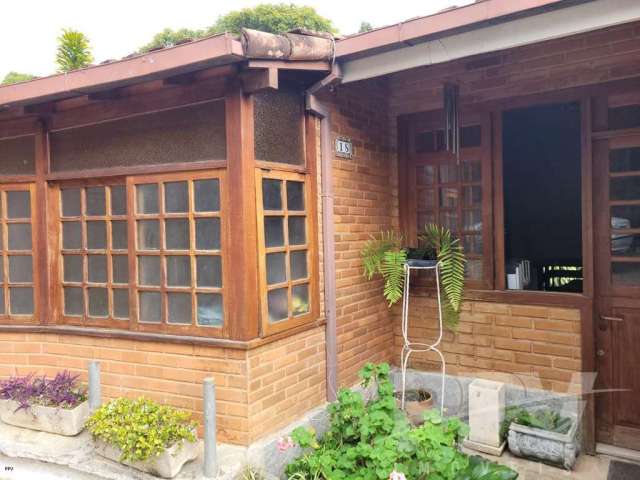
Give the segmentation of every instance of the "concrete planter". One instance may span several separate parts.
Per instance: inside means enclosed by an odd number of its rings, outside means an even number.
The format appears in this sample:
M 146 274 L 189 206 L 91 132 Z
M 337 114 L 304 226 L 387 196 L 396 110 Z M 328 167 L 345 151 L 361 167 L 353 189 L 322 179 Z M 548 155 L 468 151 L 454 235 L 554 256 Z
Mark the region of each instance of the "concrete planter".
M 27 409 L 19 409 L 19 404 L 12 400 L 0 400 L 0 420 L 11 425 L 29 429 L 42 431 L 67 436 L 74 436 L 80 433 L 84 428 L 85 423 L 90 414 L 88 400 L 71 409 L 34 405 Z
M 119 461 L 122 453 L 121 450 L 99 439 L 94 439 L 95 450 L 99 454 L 111 460 L 147 473 L 164 478 L 171 478 L 175 477 L 186 463 L 197 458 L 199 453 L 199 446 L 198 442 L 189 442 L 184 440 L 173 445 L 165 450 L 162 454 L 150 458 L 144 461 Z
M 539 460 L 545 463 L 555 464 L 569 470 L 573 469 L 579 450 L 579 445 L 577 437 L 578 424 L 576 415 L 570 415 L 572 422 L 570 429 L 566 434 L 562 434 L 516 424 L 515 422 L 511 423 L 508 436 L 509 449 L 514 455 Z

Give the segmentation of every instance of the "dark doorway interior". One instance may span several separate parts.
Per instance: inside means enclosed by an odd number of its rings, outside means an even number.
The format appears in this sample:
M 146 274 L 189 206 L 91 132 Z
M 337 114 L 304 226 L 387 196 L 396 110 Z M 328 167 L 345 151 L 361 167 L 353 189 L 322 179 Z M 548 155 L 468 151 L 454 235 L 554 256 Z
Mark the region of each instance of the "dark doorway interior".
M 538 106 L 508 111 L 503 114 L 503 158 L 505 225 L 505 255 L 508 288 L 551 291 L 582 292 L 581 191 L 581 153 L 580 112 L 579 105 L 575 103 Z

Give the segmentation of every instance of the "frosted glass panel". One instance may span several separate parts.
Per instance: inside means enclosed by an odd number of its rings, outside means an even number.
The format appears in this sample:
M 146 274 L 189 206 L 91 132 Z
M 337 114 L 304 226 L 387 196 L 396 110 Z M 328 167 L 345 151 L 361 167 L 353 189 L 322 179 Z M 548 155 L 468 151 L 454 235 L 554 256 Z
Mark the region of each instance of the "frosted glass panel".
M 167 286 L 187 287 L 191 285 L 191 264 L 189 256 L 166 256 L 167 278 Z
M 272 253 L 266 255 L 267 283 L 271 285 L 282 283 L 286 281 L 286 253 Z
M 114 221 L 111 222 L 112 236 L 112 249 L 119 250 L 126 250 L 128 247 L 128 237 L 127 222 L 123 220 Z
M 90 317 L 108 317 L 108 290 L 105 288 L 89 288 L 88 291 L 88 313 Z
M 137 237 L 138 248 L 141 250 L 158 250 L 160 246 L 159 220 L 137 220 Z
M 158 184 L 143 184 L 136 186 L 136 210 L 138 214 L 155 214 L 159 213 L 158 200 Z
M 273 217 L 264 217 L 264 227 L 265 243 L 266 247 L 275 247 L 284 246 L 284 230 L 283 223 L 284 217 L 277 216 Z
M 31 224 L 8 224 L 8 246 L 9 250 L 15 250 L 20 251 L 32 249 L 32 239 Z
M 9 191 L 7 194 L 7 215 L 9 219 L 28 219 L 31 217 L 30 192 L 26 191 Z
M 113 314 L 115 318 L 128 319 L 129 317 L 129 293 L 127 289 L 113 289 Z
M 82 316 L 84 313 L 84 307 L 83 292 L 82 288 L 76 287 L 64 287 L 64 311 L 66 315 L 77 316 Z
M 189 241 L 190 237 L 189 232 L 189 223 L 188 219 L 169 219 L 165 221 L 165 236 L 166 248 L 170 250 L 189 250 Z
M 288 318 L 288 288 L 282 288 L 270 291 L 267 294 L 268 314 L 270 323 L 273 323 L 284 320 Z
M 305 250 L 303 251 L 294 251 L 290 253 L 290 262 L 291 274 L 292 280 L 297 280 L 306 278 L 308 276 L 307 269 L 307 251 Z
M 212 293 L 197 293 L 197 300 L 198 307 L 197 314 L 197 320 L 199 325 L 208 326 L 223 326 L 223 312 L 222 297 L 220 294 Z
M 165 213 L 184 213 L 188 212 L 189 207 L 188 188 L 188 184 L 185 180 L 181 182 L 171 182 L 165 183 Z
M 264 178 L 262 181 L 263 201 L 263 206 L 264 210 L 282 210 L 282 180 Z
M 196 232 L 196 250 L 216 250 L 220 249 L 220 218 L 201 218 L 196 220 L 195 224 Z
M 222 287 L 222 273 L 221 258 L 218 256 L 196 256 L 197 272 L 197 287 L 203 287 L 218 288 Z
M 160 286 L 160 256 L 138 256 L 138 276 L 139 284 L 145 286 Z
M 107 283 L 107 255 L 88 255 L 88 281 L 94 283 Z
M 111 186 L 111 215 L 126 215 L 127 211 L 126 200 L 126 188 L 121 185 L 117 186 Z
M 167 294 L 168 298 L 168 323 L 187 324 L 191 324 L 192 320 L 192 309 L 191 294 L 187 293 L 178 293 L 170 292 Z
M 89 216 L 104 216 L 106 213 L 106 195 L 104 187 L 91 187 L 86 189 L 86 214 Z
M 220 210 L 220 196 L 219 179 L 209 179 L 207 180 L 198 180 L 194 181 L 195 209 L 196 212 L 216 212 Z
M 77 217 L 81 215 L 81 190 L 78 188 L 71 189 L 64 189 L 61 191 L 62 209 L 62 216 L 67 217 Z
M 87 249 L 98 249 L 102 250 L 107 248 L 107 236 L 106 221 L 86 221 L 87 235 Z
M 112 255 L 112 267 L 113 283 L 125 284 L 129 282 L 128 255 Z
M 160 292 L 139 292 L 139 318 L 141 322 L 157 323 L 161 323 L 162 301 Z
M 304 211 L 305 206 L 304 199 L 304 183 L 295 181 L 287 181 L 287 206 L 288 210 L 293 211 Z
M 33 281 L 33 272 L 32 257 L 29 255 L 19 255 L 21 256 L 12 255 L 8 257 L 9 259 L 9 282 L 14 283 L 29 283 Z
M 21 288 L 13 287 L 9 289 L 10 295 L 10 312 L 15 315 L 30 315 L 34 313 L 34 309 L 33 288 L 29 287 Z
M 255 158 L 259 160 L 301 165 L 304 161 L 303 148 L 303 98 L 299 93 L 280 91 L 266 91 L 254 95 Z
M 302 245 L 306 243 L 306 239 L 305 224 L 306 217 L 290 216 L 288 219 L 288 227 L 289 245 Z
M 300 285 L 292 286 L 292 312 L 294 316 L 297 316 L 305 314 L 309 312 L 309 288 L 308 284 L 304 284 Z

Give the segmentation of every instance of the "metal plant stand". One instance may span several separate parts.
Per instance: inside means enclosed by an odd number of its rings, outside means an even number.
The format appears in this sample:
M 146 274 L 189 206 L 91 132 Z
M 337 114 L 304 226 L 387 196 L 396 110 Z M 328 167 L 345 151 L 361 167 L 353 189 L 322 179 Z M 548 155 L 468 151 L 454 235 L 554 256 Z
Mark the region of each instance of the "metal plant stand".
M 402 386 L 401 407 L 404 411 L 405 404 L 406 372 L 410 355 L 415 352 L 425 352 L 432 351 L 437 353 L 441 361 L 441 400 L 440 413 L 444 416 L 445 382 L 445 370 L 446 368 L 445 359 L 442 353 L 438 348 L 443 336 L 443 321 L 440 288 L 439 271 L 440 264 L 437 261 L 409 259 L 404 266 L 404 285 L 402 311 L 402 331 L 404 343 L 402 348 L 401 357 L 401 368 Z M 437 340 L 432 344 L 419 343 L 410 341 L 408 332 L 410 277 L 413 270 L 431 270 L 435 272 L 438 309 L 438 316 L 439 330 Z

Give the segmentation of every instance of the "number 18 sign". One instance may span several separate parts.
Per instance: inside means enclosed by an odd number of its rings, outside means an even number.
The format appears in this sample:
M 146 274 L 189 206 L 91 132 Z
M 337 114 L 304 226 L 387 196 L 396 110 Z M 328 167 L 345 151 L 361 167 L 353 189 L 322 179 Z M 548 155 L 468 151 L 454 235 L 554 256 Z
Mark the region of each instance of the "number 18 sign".
M 339 157 L 351 159 L 353 156 L 353 147 L 352 140 L 347 137 L 337 137 L 335 141 L 335 156 Z

